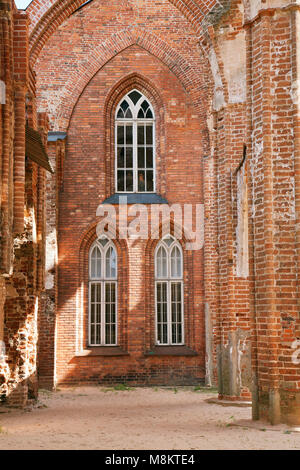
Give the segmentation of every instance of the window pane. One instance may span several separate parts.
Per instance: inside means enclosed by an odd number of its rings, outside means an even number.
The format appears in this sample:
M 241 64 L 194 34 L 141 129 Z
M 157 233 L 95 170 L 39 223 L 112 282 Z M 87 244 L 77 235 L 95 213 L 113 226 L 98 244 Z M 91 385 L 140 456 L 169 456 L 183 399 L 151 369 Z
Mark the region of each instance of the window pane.
M 117 143 L 119 144 L 123 144 L 125 143 L 124 136 L 124 126 L 117 126 Z
M 157 258 L 156 262 L 157 268 L 157 277 L 160 278 L 167 277 L 167 254 L 166 250 L 162 247 L 160 247 L 157 252 Z
M 167 282 L 162 283 L 157 283 L 157 339 L 158 343 L 163 344 L 168 344 L 168 337 L 167 330 L 168 332 L 167 317 Z
M 153 114 L 150 108 L 149 108 L 146 114 L 146 118 L 151 119 L 153 119 Z
M 145 156 L 144 158 L 145 151 L 144 147 L 139 147 L 138 150 L 138 168 L 142 168 L 141 169 L 145 168 Z
M 146 144 L 151 145 L 153 144 L 153 126 L 147 125 L 146 128 Z
M 118 168 L 124 168 L 124 162 L 125 164 L 124 157 L 124 149 L 123 147 L 119 147 L 117 153 L 117 162 Z
M 105 286 L 105 344 L 109 345 L 110 344 L 116 344 L 116 300 L 115 302 L 116 296 L 116 283 L 107 283 L 106 281 Z
M 142 95 L 137 91 L 135 90 L 131 92 L 130 91 L 129 95 L 128 95 L 134 104 L 135 106 L 141 97 Z
M 123 171 L 118 171 L 117 189 L 119 191 L 125 191 L 125 182 L 124 178 L 125 176 L 125 172 Z
M 149 191 L 153 191 L 154 189 L 153 175 L 153 171 L 147 171 L 146 174 L 147 172 L 146 178 L 147 176 L 146 186 L 146 190 Z
M 124 112 L 129 108 L 129 105 L 126 100 L 123 100 L 123 101 L 120 106 Z
M 126 129 L 126 145 L 132 145 L 133 143 L 133 128 L 130 124 L 129 127 L 127 124 Z
M 144 140 L 144 125 L 138 125 L 137 134 L 138 132 L 138 145 L 144 145 L 145 141 Z
M 126 171 L 126 191 L 132 192 L 133 190 L 133 171 Z
M 175 246 L 172 251 L 171 256 L 171 277 L 180 278 L 182 275 L 182 260 L 181 253 L 178 247 Z
M 96 345 L 101 344 L 101 283 L 92 283 L 90 290 L 90 343 Z
M 107 238 L 102 238 L 97 241 L 104 247 L 106 246 L 108 242 L 109 242 Z
M 174 241 L 174 238 L 172 237 L 168 237 L 170 238 L 165 238 L 164 240 L 164 244 L 165 242 L 169 248 L 170 247 Z
M 181 288 L 182 284 L 180 283 L 171 283 L 171 307 L 172 329 L 172 343 L 177 344 L 182 342 L 182 292 Z
M 117 277 L 116 266 L 116 254 L 115 250 L 111 247 L 109 247 L 106 253 L 106 268 L 105 272 L 106 278 L 115 278 Z
M 128 119 L 132 119 L 133 115 L 132 117 L 132 113 L 130 109 L 128 109 L 125 114 L 125 118 Z
M 127 147 L 126 150 L 126 168 L 133 168 L 133 151 L 132 147 Z
M 144 100 L 141 105 L 141 107 L 144 111 L 145 112 L 148 110 L 149 106 L 148 102 L 145 100 Z
M 141 192 L 145 191 L 145 172 L 143 171 L 138 171 L 138 191 Z
M 146 150 L 146 167 L 149 168 L 153 168 L 153 151 L 152 147 L 147 147 Z
M 96 246 L 93 250 L 91 256 L 91 262 L 90 275 L 92 279 L 99 278 L 97 279 L 101 278 L 101 253 L 100 249 Z

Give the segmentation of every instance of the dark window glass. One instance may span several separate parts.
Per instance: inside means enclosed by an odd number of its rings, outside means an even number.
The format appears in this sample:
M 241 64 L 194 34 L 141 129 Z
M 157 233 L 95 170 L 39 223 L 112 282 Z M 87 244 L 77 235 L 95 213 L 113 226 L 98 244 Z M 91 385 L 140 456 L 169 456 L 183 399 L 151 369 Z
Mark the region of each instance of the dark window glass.
M 146 118 L 153 119 L 153 115 L 151 109 L 149 108 L 146 114 Z
M 153 129 L 152 125 L 147 125 L 146 128 L 146 144 L 151 145 L 153 144 Z
M 126 111 L 125 118 L 131 119 L 133 117 L 132 114 L 131 110 L 129 109 Z
M 118 155 L 117 162 L 118 168 L 124 168 L 124 148 L 122 147 L 120 148 L 118 148 L 117 157 Z
M 138 125 L 138 145 L 144 145 L 144 125 Z
M 133 171 L 126 171 L 126 191 L 132 192 L 133 190 Z
M 126 126 L 126 145 L 132 145 L 133 143 L 133 127 L 131 125 L 127 125 L 129 126 Z
M 133 149 L 129 147 L 127 147 L 126 150 L 126 168 L 133 168 Z
M 146 190 L 149 191 L 153 191 L 154 187 L 153 180 L 153 171 L 148 171 L 146 172 L 147 174 L 147 185 Z
M 143 171 L 138 171 L 138 191 L 144 192 L 145 190 L 145 172 Z
M 152 147 L 147 147 L 146 150 L 146 167 L 149 168 L 153 168 L 153 151 Z
M 124 126 L 118 126 L 117 129 L 117 143 L 120 144 L 124 144 Z
M 125 99 L 121 104 L 120 106 L 124 112 L 125 114 L 125 112 L 129 107 L 129 105 Z
M 143 170 L 144 166 L 144 147 L 138 147 L 138 168 L 142 168 Z
M 142 95 L 137 91 L 135 90 L 133 91 L 128 95 L 134 104 L 135 105 L 136 105 L 138 101 L 141 97 Z
M 148 102 L 147 102 L 145 99 L 141 105 L 141 107 L 144 111 L 145 112 L 148 110 L 149 106 Z
M 122 170 L 120 171 L 118 171 L 118 182 L 117 180 L 118 191 L 123 191 L 125 190 L 124 183 L 124 171 Z

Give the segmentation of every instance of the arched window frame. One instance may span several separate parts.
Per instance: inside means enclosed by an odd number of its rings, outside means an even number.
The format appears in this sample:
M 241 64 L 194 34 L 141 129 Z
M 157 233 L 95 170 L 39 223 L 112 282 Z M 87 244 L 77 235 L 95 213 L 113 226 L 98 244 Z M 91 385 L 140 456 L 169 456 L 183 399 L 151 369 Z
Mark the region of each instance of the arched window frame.
M 117 193 L 155 193 L 156 189 L 156 141 L 155 136 L 156 132 L 155 125 L 155 115 L 153 107 L 149 99 L 140 91 L 136 89 L 132 89 L 120 100 L 116 108 L 115 117 L 115 189 Z M 118 187 L 118 171 L 124 171 L 124 176 L 126 169 L 122 170 L 118 165 L 118 148 L 122 146 L 122 144 L 118 144 L 118 127 L 120 124 L 129 126 L 132 125 L 132 146 L 133 160 L 132 164 L 133 182 L 132 189 L 127 189 L 127 182 L 126 175 L 124 179 L 125 183 L 124 191 Z M 144 168 L 141 168 L 138 163 L 138 147 L 152 148 L 152 167 L 147 167 L 147 157 L 145 157 Z M 139 125 L 143 125 L 147 127 L 152 127 L 152 140 L 151 144 L 144 143 L 144 145 L 138 143 L 138 129 Z M 138 118 L 138 114 L 144 101 L 147 101 L 149 107 L 147 113 L 149 109 L 153 117 Z M 130 107 L 126 111 L 130 110 L 132 117 L 118 117 L 121 105 L 125 99 Z M 151 190 L 147 187 L 147 175 L 152 171 L 153 173 L 153 186 Z M 134 92 L 138 92 L 141 96 L 135 105 L 129 96 Z M 143 172 L 144 173 L 145 181 L 145 188 L 141 189 L 139 186 L 139 178 Z M 146 133 L 143 138 L 146 140 Z M 129 167 L 129 171 L 131 171 L 131 167 Z
M 118 343 L 118 267 L 117 252 L 114 243 L 106 237 L 102 237 L 93 243 L 89 251 L 89 342 L 89 346 L 116 346 Z M 92 259 L 95 248 L 99 249 L 101 256 L 101 265 L 99 274 L 94 276 L 92 270 Z M 113 250 L 115 263 L 114 267 L 115 275 L 112 275 L 112 263 L 110 260 L 110 272 L 107 276 L 106 258 L 109 250 Z M 111 319 L 114 314 L 114 321 L 107 322 L 107 315 L 110 315 Z M 96 304 L 98 307 L 98 320 L 96 317 Z M 110 294 L 110 300 L 108 298 Z
M 183 251 L 179 242 L 170 235 L 166 235 L 158 244 L 155 251 L 155 343 L 160 346 L 180 345 L 184 345 L 184 291 L 183 268 L 184 259 L 183 255 Z M 159 314 L 158 310 L 159 296 L 159 285 L 162 293 L 162 285 L 164 285 L 166 295 L 167 317 L 167 322 L 163 322 L 166 326 L 167 334 L 163 335 L 162 322 L 159 322 Z M 166 275 L 160 275 L 158 267 L 158 251 L 162 248 L 166 251 L 167 265 L 167 270 Z M 172 254 L 174 249 L 178 249 L 180 254 L 181 267 L 179 275 L 172 276 Z M 172 317 L 172 309 L 174 304 L 177 304 L 176 310 L 180 304 L 181 316 L 180 322 L 173 322 Z M 180 324 L 180 331 L 175 327 L 176 332 L 175 337 L 172 335 L 174 324 Z M 180 300 L 175 303 L 173 294 L 176 292 L 177 297 L 180 291 Z M 174 293 L 171 286 L 177 286 Z M 171 243 L 167 242 L 171 239 Z

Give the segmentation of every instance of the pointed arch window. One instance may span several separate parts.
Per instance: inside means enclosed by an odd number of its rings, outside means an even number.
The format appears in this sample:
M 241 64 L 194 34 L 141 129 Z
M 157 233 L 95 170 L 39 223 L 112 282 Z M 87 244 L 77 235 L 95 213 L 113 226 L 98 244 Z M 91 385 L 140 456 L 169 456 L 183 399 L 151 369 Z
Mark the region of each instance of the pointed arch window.
M 95 241 L 90 250 L 89 259 L 89 346 L 113 346 L 117 344 L 117 255 L 115 247 L 113 243 L 105 237 Z
M 142 93 L 137 90 L 132 90 L 122 99 L 117 107 L 115 119 L 116 126 L 115 137 L 116 161 L 115 167 L 116 181 L 116 192 L 121 193 L 137 192 L 148 193 L 153 193 L 155 190 L 155 119 L 154 111 L 148 99 Z
M 177 345 L 184 344 L 184 326 L 183 291 L 183 257 L 181 245 L 171 236 L 169 235 L 163 238 L 157 247 L 155 255 L 155 288 L 156 310 L 156 344 L 161 345 Z

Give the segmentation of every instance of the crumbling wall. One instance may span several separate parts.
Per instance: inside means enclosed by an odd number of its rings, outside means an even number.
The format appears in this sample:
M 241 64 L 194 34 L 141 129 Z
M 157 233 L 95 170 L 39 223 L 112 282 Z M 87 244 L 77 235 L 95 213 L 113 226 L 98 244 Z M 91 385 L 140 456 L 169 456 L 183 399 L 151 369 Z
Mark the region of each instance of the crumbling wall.
M 223 8 L 223 15 L 211 16 L 211 26 L 207 30 L 205 41 L 201 45 L 203 51 L 207 56 L 210 64 L 214 92 L 208 126 L 210 141 L 210 149 L 204 163 L 204 179 L 206 183 L 204 194 L 206 208 L 205 229 L 205 288 L 206 310 L 206 358 L 208 383 L 218 383 L 219 397 L 233 399 L 251 399 L 251 333 L 248 264 L 248 243 L 246 225 L 248 218 L 246 199 L 247 195 L 247 182 L 243 176 L 243 186 L 240 182 L 241 173 L 246 174 L 245 146 L 247 139 L 246 88 L 246 38 L 243 26 L 243 6 L 241 2 L 235 1 Z M 243 216 L 241 221 L 241 203 L 243 207 Z
M 29 66 L 28 37 L 29 20 L 27 13 L 17 10 L 12 0 L 0 1 L 0 44 L 1 76 L 0 129 L 0 154 L 2 166 L 1 181 L 1 228 L 0 291 L 0 401 L 15 406 L 24 406 L 29 398 L 35 398 L 37 394 L 36 363 L 37 357 L 37 325 L 40 289 L 39 280 L 43 278 L 44 264 L 44 188 L 45 170 L 39 168 L 37 164 L 25 159 L 25 123 L 36 129 L 40 126 L 42 133 L 47 133 L 47 120 L 45 116 L 37 116 L 35 102 L 35 78 Z

